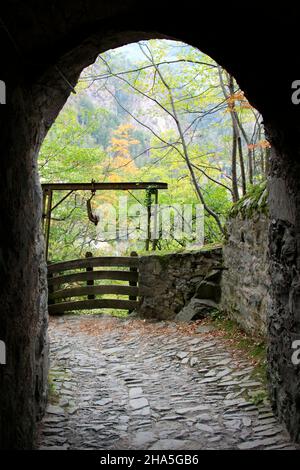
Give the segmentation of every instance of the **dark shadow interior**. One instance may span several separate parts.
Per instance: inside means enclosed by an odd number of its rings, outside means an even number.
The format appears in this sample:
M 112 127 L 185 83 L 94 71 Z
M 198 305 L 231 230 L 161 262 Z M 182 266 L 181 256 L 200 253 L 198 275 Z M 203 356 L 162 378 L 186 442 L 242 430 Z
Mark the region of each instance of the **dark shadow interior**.
M 262 114 L 268 138 L 272 145 L 271 166 L 269 178 L 271 227 L 269 234 L 269 255 L 272 284 L 270 288 L 272 303 L 269 314 L 268 353 L 269 387 L 274 408 L 294 439 L 300 439 L 300 382 L 299 367 L 291 363 L 291 342 L 299 336 L 300 320 L 300 292 L 299 269 L 300 225 L 298 216 L 300 201 L 300 175 L 299 148 L 300 108 L 291 102 L 291 83 L 299 77 L 299 55 L 297 49 L 297 14 L 275 6 L 271 11 L 260 7 L 258 15 L 256 2 L 247 7 L 231 8 L 227 11 L 212 4 L 205 7 L 215 20 L 213 25 L 201 20 L 201 1 L 196 13 L 193 1 L 186 3 L 184 9 L 163 7 L 159 2 L 152 2 L 147 11 L 136 0 L 65 1 L 37 4 L 31 0 L 25 3 L 17 0 L 4 6 L 1 15 L 2 70 L 0 79 L 6 82 L 7 101 L 0 114 L 1 130 L 0 264 L 1 300 L 0 333 L 7 346 L 7 365 L 0 368 L 0 448 L 27 448 L 33 447 L 37 419 L 42 415 L 46 399 L 47 367 L 48 360 L 46 271 L 41 233 L 41 189 L 37 172 L 37 155 L 42 141 L 71 92 L 82 70 L 94 61 L 100 52 L 141 39 L 158 38 L 177 39 L 199 48 L 218 62 L 234 76 L 249 100 Z M 260 30 L 259 34 L 254 33 L 257 24 Z M 254 32 L 246 35 L 243 30 Z

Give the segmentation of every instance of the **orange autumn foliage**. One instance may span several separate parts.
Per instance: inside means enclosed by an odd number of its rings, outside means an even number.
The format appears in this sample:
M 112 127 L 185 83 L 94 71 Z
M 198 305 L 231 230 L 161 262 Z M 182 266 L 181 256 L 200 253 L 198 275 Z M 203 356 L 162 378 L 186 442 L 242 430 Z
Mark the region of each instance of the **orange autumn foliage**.
M 261 140 L 255 144 L 249 144 L 248 147 L 251 151 L 252 150 L 256 148 L 270 148 L 271 146 L 269 142 L 265 139 Z
M 136 173 L 138 170 L 133 159 L 131 155 L 131 147 L 140 143 L 139 141 L 131 136 L 131 134 L 134 128 L 131 124 L 121 124 L 114 132 L 112 137 L 110 141 L 110 146 L 108 149 L 113 155 L 111 159 L 110 169 L 113 170 L 109 176 L 109 181 L 115 182 L 120 180 L 120 174 L 122 174 L 122 169 L 126 170 L 126 174 L 131 173 Z
M 229 112 L 234 111 L 236 107 L 236 102 L 239 102 L 239 107 L 243 109 L 251 109 L 252 107 L 244 95 L 245 94 L 241 91 L 239 91 L 237 92 L 232 94 L 226 101 L 227 101 L 228 109 Z

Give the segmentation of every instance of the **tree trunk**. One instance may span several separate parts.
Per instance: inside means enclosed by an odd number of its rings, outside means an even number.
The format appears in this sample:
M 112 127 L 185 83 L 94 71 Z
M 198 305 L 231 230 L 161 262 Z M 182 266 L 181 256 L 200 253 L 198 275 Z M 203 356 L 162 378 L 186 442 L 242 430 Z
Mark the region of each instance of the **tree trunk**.
M 246 181 L 245 170 L 242 145 L 240 134 L 237 138 L 238 143 L 239 157 L 241 173 L 242 185 L 242 192 L 244 196 L 246 193 Z
M 231 165 L 232 171 L 232 186 L 233 202 L 235 202 L 239 200 L 238 186 L 237 181 L 237 138 L 236 133 L 234 127 L 232 129 L 232 167 Z

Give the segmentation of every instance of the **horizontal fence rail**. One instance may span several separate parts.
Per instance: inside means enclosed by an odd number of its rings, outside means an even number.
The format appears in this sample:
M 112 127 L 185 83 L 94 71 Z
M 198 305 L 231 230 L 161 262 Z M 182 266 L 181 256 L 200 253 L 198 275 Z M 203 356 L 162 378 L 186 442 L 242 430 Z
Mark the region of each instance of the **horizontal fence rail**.
M 91 267 L 105 267 L 109 266 L 114 267 L 138 267 L 138 258 L 134 257 L 108 257 L 91 257 L 83 259 L 79 259 L 62 262 L 54 263 L 48 265 L 48 271 L 50 273 L 76 269 Z
M 69 311 L 99 309 L 123 309 L 131 311 L 137 307 L 139 294 L 138 279 L 138 270 L 139 260 L 135 252 L 131 257 L 93 257 L 89 254 L 85 259 L 78 259 L 64 262 L 52 263 L 48 265 L 48 309 L 50 314 L 62 314 Z M 124 296 L 129 298 L 102 298 L 107 295 Z M 121 269 L 112 269 L 110 268 L 123 268 Z M 118 284 L 112 282 L 119 281 Z

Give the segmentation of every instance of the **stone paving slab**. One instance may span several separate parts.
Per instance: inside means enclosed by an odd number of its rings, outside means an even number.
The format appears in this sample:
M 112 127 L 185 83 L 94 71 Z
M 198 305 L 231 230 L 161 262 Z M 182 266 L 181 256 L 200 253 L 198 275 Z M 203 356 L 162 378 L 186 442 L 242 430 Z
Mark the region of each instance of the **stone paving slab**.
M 187 335 L 174 323 L 154 323 L 120 319 L 104 316 L 74 316 L 50 319 L 52 391 L 48 408 L 40 428 L 38 449 L 142 449 L 146 450 L 237 449 L 295 449 L 283 427 L 276 421 L 268 401 L 256 406 L 249 398 L 246 391 L 259 392 L 264 386 L 250 375 L 254 368 L 243 358 L 238 358 L 222 342 L 221 338 L 212 338 L 207 330 Z

